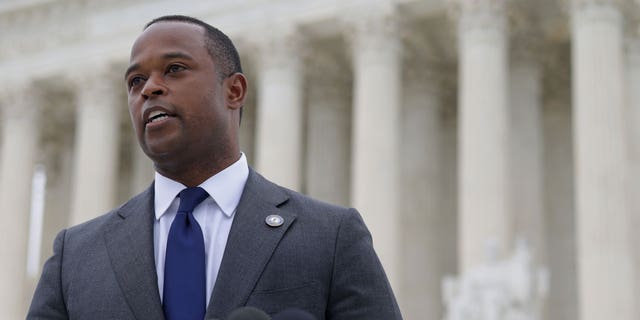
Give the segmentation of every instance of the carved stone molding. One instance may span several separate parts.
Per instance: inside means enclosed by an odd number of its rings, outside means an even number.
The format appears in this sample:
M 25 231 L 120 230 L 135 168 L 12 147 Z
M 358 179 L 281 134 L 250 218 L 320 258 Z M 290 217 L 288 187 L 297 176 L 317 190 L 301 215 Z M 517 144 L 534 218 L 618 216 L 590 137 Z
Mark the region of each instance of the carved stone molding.
M 75 101 L 69 88 L 49 79 L 42 82 L 43 90 L 43 103 L 40 112 L 40 118 L 41 120 L 39 125 L 40 133 L 39 143 L 41 150 L 38 156 L 38 162 L 46 165 L 48 177 L 54 181 L 59 177 L 63 170 L 65 160 L 65 153 L 69 153 L 73 146 L 76 116 Z
M 2 116 L 6 118 L 17 119 L 36 117 L 41 109 L 41 105 L 44 97 L 43 96 L 41 88 L 31 82 L 26 81 L 21 83 L 15 83 L 10 86 L 3 87 L 1 93 L 0 104 L 2 108 Z
M 503 30 L 507 27 L 506 22 L 506 17 L 508 0 L 449 0 L 451 14 L 458 23 L 459 32 L 462 33 L 472 30 L 483 29 L 498 29 Z
M 87 14 L 84 1 L 78 0 L 63 0 L 59 1 L 50 1 L 22 6 L 13 10 L 4 11 L 0 13 L 0 29 L 4 35 L 0 39 L 0 57 L 5 58 L 22 56 L 44 51 L 78 41 L 83 38 L 87 31 L 86 24 Z
M 404 36 L 401 22 L 394 6 L 389 3 L 385 2 L 381 4 L 370 4 L 369 6 L 360 8 L 356 11 L 348 13 L 343 19 L 345 26 L 346 36 L 352 52 L 361 51 L 385 51 L 390 50 L 397 51 L 402 49 L 401 40 Z
M 414 83 L 418 83 L 428 90 L 433 89 L 435 93 L 440 93 L 442 85 L 449 82 L 454 81 L 457 77 L 455 70 L 453 67 L 442 60 L 431 57 L 432 58 L 418 59 L 411 59 L 405 60 L 403 71 L 403 81 L 406 85 L 410 85 Z M 415 47 L 407 46 L 405 51 L 415 50 Z
M 628 0 L 569 0 L 567 1 L 571 1 L 571 3 L 574 8 L 578 8 L 592 6 L 612 5 L 617 6 L 621 6 L 625 4 Z
M 340 37 L 332 39 L 324 39 L 316 41 L 310 44 L 309 50 L 305 50 L 307 54 L 304 58 L 305 72 L 309 91 L 320 97 L 330 95 L 347 95 L 351 86 L 352 76 L 352 72 L 348 57 L 346 55 L 346 46 Z
M 259 68 L 279 68 L 300 63 L 302 57 L 305 53 L 305 40 L 300 33 L 296 25 L 288 24 L 279 24 L 265 25 L 260 31 L 256 31 L 252 37 L 245 40 L 251 44 L 249 46 L 257 51 L 253 57 L 256 61 Z
M 106 105 L 101 101 L 114 99 L 116 97 L 120 96 L 125 89 L 125 84 L 123 76 L 124 70 L 121 64 L 108 61 L 99 62 L 83 65 L 79 65 L 67 72 L 63 80 L 61 80 L 59 85 L 64 86 L 76 96 L 84 96 L 91 97 L 96 101 L 95 105 Z
M 571 2 L 570 12 L 574 21 L 578 19 L 596 21 L 612 21 L 619 22 L 622 18 L 622 14 L 621 12 L 627 0 L 566 0 Z

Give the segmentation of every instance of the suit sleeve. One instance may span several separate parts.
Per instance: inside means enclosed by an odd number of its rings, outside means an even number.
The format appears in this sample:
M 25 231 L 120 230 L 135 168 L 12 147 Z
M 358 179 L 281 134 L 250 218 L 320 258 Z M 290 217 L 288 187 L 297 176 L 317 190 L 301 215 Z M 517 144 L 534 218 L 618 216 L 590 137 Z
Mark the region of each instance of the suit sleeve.
M 371 236 L 360 215 L 355 209 L 350 209 L 347 215 L 342 220 L 337 235 L 331 288 L 327 313 L 327 319 L 336 320 L 377 320 L 389 320 L 402 319 L 397 303 L 383 268 L 373 248 Z
M 53 251 L 53 255 L 48 259 L 43 268 L 42 274 L 37 286 L 26 318 L 30 320 L 33 319 L 68 319 L 68 316 L 62 292 L 61 277 L 62 262 L 64 247 L 64 242 L 66 230 L 62 230 L 57 236 L 54 242 Z

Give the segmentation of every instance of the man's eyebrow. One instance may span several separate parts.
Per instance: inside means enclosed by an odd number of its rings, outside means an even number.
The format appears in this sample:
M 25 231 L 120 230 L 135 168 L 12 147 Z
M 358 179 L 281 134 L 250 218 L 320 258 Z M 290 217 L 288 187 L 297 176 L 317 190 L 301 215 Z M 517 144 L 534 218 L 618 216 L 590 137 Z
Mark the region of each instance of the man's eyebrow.
M 166 60 L 169 59 L 180 58 L 190 60 L 194 60 L 192 56 L 187 54 L 183 52 L 169 52 L 162 55 L 162 58 Z
M 193 61 L 194 59 L 192 56 L 182 52 L 169 52 L 162 55 L 162 59 L 167 60 L 171 59 L 180 58 Z M 125 80 L 129 74 L 139 68 L 141 66 L 137 63 L 134 63 L 126 69 L 125 76 L 124 74 Z
M 124 75 L 125 80 L 130 73 L 139 68 L 139 64 L 138 63 L 134 63 L 134 64 L 129 66 L 126 70 L 125 74 Z

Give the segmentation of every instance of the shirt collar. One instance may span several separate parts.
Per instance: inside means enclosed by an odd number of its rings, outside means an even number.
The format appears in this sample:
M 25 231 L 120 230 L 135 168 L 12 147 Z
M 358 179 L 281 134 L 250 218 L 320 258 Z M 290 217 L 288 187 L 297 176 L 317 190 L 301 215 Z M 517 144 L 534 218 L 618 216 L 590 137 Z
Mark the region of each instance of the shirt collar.
M 199 185 L 210 195 L 218 205 L 221 210 L 226 216 L 231 217 L 235 211 L 240 200 L 249 172 L 246 156 L 242 153 L 240 159 L 228 167 L 208 179 Z M 155 218 L 158 220 L 168 209 L 176 197 L 186 186 L 178 182 L 163 176 L 156 171 L 154 183 L 154 198 Z

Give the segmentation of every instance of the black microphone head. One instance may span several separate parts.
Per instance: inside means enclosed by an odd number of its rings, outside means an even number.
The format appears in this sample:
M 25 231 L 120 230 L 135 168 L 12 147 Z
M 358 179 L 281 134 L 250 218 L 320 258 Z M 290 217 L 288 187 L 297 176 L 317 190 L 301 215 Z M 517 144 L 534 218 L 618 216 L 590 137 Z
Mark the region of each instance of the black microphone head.
M 273 320 L 318 320 L 313 315 L 306 311 L 300 309 L 294 308 L 288 308 L 276 314 L 272 319 Z
M 230 313 L 226 320 L 271 320 L 270 316 L 261 310 L 254 307 L 246 306 L 237 309 Z

